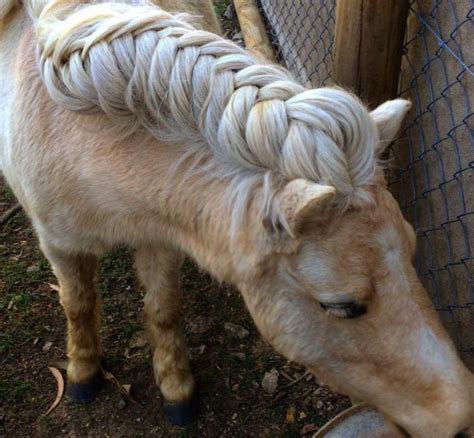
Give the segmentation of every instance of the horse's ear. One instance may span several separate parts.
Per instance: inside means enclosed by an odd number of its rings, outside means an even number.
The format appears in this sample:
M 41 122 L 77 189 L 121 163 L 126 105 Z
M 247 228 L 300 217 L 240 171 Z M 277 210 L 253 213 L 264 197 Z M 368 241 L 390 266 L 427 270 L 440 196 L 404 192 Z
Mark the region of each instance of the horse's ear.
M 286 223 L 286 227 L 290 233 L 292 237 L 298 236 L 308 222 L 316 222 L 324 217 L 336 194 L 336 189 L 331 186 L 318 184 L 304 179 L 296 179 L 287 184 L 278 196 L 279 210 L 282 220 Z
M 396 99 L 385 102 L 375 109 L 370 114 L 376 125 L 379 132 L 380 141 L 377 147 L 377 155 L 381 154 L 392 141 L 394 140 L 400 129 L 403 121 L 411 106 L 411 102 L 404 99 Z

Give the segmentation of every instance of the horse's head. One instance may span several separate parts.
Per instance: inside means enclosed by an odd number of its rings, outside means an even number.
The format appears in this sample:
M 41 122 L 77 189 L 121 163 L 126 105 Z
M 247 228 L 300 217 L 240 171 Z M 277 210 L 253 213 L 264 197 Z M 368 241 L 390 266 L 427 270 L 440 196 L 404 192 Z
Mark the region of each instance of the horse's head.
M 474 404 L 474 382 L 471 373 L 463 366 L 428 297 L 418 278 L 412 263 L 415 255 L 416 242 L 414 230 L 403 217 L 399 207 L 383 183 L 383 177 L 379 174 L 377 182 L 367 189 L 366 198 L 354 201 L 340 210 L 336 189 L 302 180 L 295 180 L 287 184 L 277 197 L 281 219 L 287 225 L 267 230 L 279 244 L 262 263 L 258 281 L 243 287 L 247 304 L 260 330 L 275 348 L 289 358 L 303 364 L 337 391 L 373 404 L 414 437 L 450 437 L 473 426 Z M 381 142 L 388 143 L 396 133 L 408 106 L 402 100 L 386 104 L 371 114 L 379 131 Z

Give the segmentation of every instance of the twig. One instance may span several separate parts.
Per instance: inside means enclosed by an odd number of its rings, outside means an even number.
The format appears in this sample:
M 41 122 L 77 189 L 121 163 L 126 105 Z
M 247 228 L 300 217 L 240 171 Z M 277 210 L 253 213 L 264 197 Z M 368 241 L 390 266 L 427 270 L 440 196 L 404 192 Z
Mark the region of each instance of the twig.
M 16 204 L 5 212 L 1 217 L 0 215 L 0 226 L 2 226 L 12 217 L 19 211 L 21 210 L 21 206 L 20 204 Z
M 285 378 L 290 382 L 293 382 L 294 380 L 295 379 L 291 377 L 283 370 L 279 370 L 279 374 L 281 375 Z
M 286 385 L 280 388 L 280 390 L 283 390 L 288 388 L 292 386 L 300 381 L 310 374 L 309 370 L 308 372 L 307 370 L 306 372 Z

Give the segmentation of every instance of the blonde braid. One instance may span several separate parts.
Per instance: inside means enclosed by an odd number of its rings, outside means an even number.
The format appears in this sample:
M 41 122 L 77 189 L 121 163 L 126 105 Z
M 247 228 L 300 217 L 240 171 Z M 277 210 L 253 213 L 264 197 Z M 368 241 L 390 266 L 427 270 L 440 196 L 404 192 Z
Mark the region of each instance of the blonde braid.
M 251 169 L 263 170 L 274 169 L 289 179 L 301 177 L 332 184 L 343 194 L 350 195 L 356 188 L 371 182 L 376 164 L 374 151 L 376 140 L 375 128 L 364 106 L 351 94 L 335 88 L 307 89 L 293 79 L 289 72 L 277 66 L 260 64 L 245 51 L 233 43 L 209 32 L 197 30 L 181 16 L 170 14 L 154 6 L 146 4 L 135 6 L 120 3 L 72 4 L 56 0 L 46 6 L 37 20 L 37 31 L 41 73 L 51 97 L 59 104 L 73 111 L 88 112 L 101 110 L 128 126 L 143 125 L 158 139 L 170 141 L 186 141 L 201 136 L 218 158 Z

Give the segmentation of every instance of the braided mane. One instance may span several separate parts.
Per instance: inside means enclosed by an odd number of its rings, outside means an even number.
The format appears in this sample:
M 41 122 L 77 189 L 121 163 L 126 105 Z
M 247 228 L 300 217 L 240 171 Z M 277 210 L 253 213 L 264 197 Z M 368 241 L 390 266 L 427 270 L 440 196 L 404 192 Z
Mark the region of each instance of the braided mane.
M 363 104 L 352 94 L 337 88 L 306 89 L 286 70 L 274 65 L 261 64 L 239 46 L 214 34 L 196 29 L 181 15 L 173 15 L 145 1 L 133 5 L 121 3 L 73 4 L 59 0 L 50 0 L 43 9 L 44 0 L 29 0 L 33 14 L 40 14 L 36 23 L 41 74 L 51 96 L 57 103 L 72 111 L 87 112 L 102 111 L 125 126 L 144 126 L 159 140 L 195 144 L 200 137 L 217 161 L 228 166 L 247 170 L 260 177 L 270 171 L 286 180 L 302 178 L 335 186 L 340 195 L 348 198 L 365 193 L 363 187 L 372 183 L 377 165 L 375 154 L 377 135 L 375 126 Z

